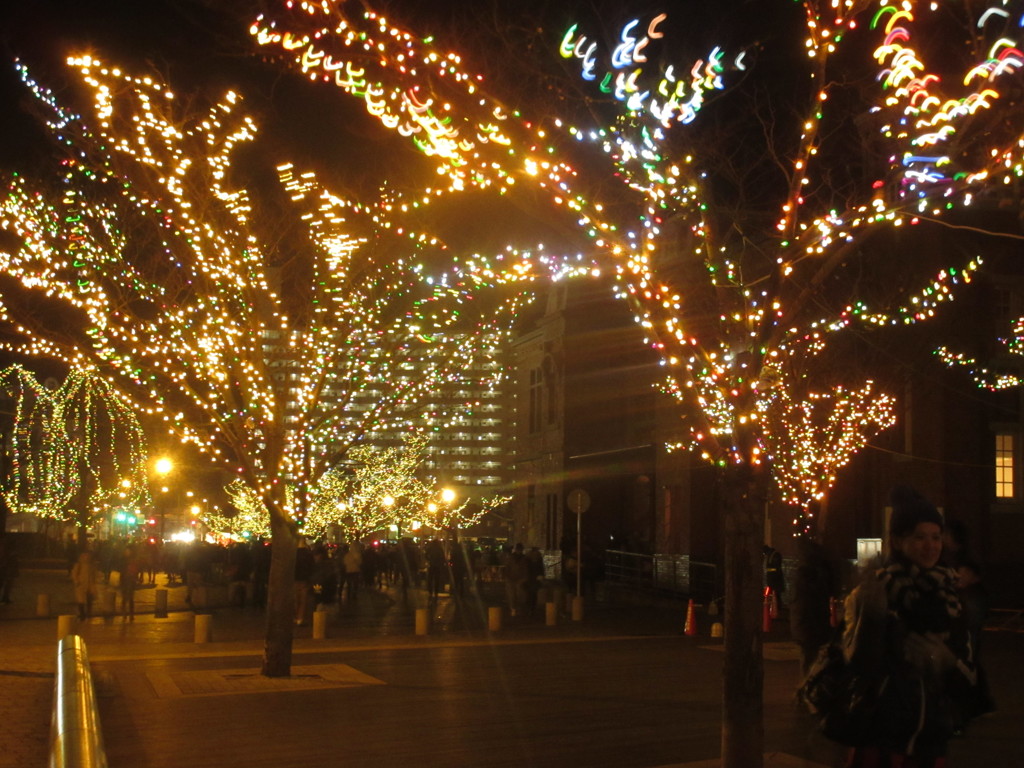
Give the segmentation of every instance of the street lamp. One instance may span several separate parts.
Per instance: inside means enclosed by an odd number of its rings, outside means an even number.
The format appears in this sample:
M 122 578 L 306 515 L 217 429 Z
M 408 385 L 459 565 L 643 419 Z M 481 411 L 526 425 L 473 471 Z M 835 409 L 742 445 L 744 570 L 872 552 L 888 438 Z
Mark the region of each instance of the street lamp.
M 154 468 L 157 473 L 164 481 L 173 469 L 173 462 L 168 457 L 160 457 L 155 463 Z M 163 495 L 160 506 L 160 536 L 161 544 L 165 539 L 165 518 L 168 488 L 165 484 L 161 490 Z

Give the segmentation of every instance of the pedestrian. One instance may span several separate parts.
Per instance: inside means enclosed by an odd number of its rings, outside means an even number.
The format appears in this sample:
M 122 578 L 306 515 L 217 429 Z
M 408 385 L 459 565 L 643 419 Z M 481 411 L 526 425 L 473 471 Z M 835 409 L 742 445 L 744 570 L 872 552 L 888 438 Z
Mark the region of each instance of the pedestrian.
M 121 597 L 122 611 L 122 617 L 134 622 L 135 602 L 135 592 L 141 570 L 140 559 L 134 546 L 130 544 L 125 547 L 120 568 L 120 576 L 119 589 Z
M 80 619 L 84 620 L 91 617 L 92 605 L 97 593 L 97 581 L 99 572 L 92 553 L 89 549 L 82 549 L 71 571 L 71 578 Z
M 444 576 L 446 569 L 446 558 L 442 542 L 436 538 L 428 541 L 424 548 L 424 556 L 427 567 L 427 586 L 429 597 L 436 599 L 444 585 Z
M 922 768 L 943 768 L 949 739 L 963 726 L 975 679 L 968 633 L 956 587 L 955 572 L 940 563 L 943 521 L 937 509 L 917 492 L 904 486 L 893 489 L 890 528 L 890 553 L 884 567 L 871 574 L 853 592 L 847 602 L 843 651 L 864 695 L 867 719 L 848 755 L 847 768 L 869 768 L 895 766 Z
M 294 572 L 295 614 L 295 624 L 300 627 L 306 623 L 307 609 L 312 586 L 312 581 L 315 564 L 313 556 L 304 537 L 300 537 L 296 553 Z
M 353 541 L 347 547 L 342 559 L 342 565 L 344 572 L 344 590 L 347 594 L 346 599 L 350 602 L 356 601 L 358 597 L 359 586 L 362 575 L 362 553 L 358 542 Z
M 9 536 L 1 536 L 0 541 L 0 603 L 11 604 L 11 592 L 14 584 L 20 572 L 17 550 Z
M 543 555 L 537 547 L 533 546 L 525 553 L 527 564 L 527 578 L 524 584 L 526 611 L 532 615 L 537 608 L 538 596 L 544 576 L 544 568 Z
M 244 607 L 252 573 L 252 558 L 249 544 L 245 542 L 232 542 L 227 551 L 228 556 L 226 572 L 229 588 L 229 604 L 233 606 Z
M 529 574 L 529 565 L 525 556 L 522 543 L 517 543 L 511 552 L 507 555 L 504 566 L 504 576 L 507 600 L 511 616 L 516 616 L 522 612 L 525 601 L 525 584 Z
M 786 588 L 782 555 L 776 548 L 764 544 L 763 550 L 764 572 L 764 578 L 766 589 L 766 595 L 773 600 L 773 615 L 781 607 L 783 594 Z
M 820 648 L 830 641 L 834 630 L 831 624 L 831 601 L 838 592 L 838 574 L 822 546 L 806 534 L 797 540 L 798 561 L 793 581 L 789 617 L 792 640 L 801 648 L 801 679 L 806 675 Z
M 460 597 L 464 595 L 466 582 L 470 571 L 470 567 L 467 554 L 461 542 L 457 540 L 451 542 L 449 556 L 450 578 L 450 585 L 449 592 L 454 597 Z
M 323 610 L 322 606 L 333 602 L 336 589 L 335 568 L 329 558 L 327 548 L 322 543 L 315 545 L 312 549 L 314 564 L 311 576 L 311 590 L 313 599 L 314 611 Z
M 186 592 L 185 603 L 195 611 L 206 608 L 207 598 L 206 586 L 208 565 L 205 544 L 200 541 L 192 541 L 187 544 L 184 554 L 183 561 L 185 576 Z
M 958 593 L 963 609 L 970 637 L 977 676 L 976 699 L 973 714 L 979 715 L 994 711 L 995 707 L 981 653 L 984 626 L 987 620 L 990 604 L 990 597 L 983 577 L 982 568 L 971 551 L 969 531 L 965 523 L 959 520 L 949 520 L 943 532 L 943 563 L 956 571 Z

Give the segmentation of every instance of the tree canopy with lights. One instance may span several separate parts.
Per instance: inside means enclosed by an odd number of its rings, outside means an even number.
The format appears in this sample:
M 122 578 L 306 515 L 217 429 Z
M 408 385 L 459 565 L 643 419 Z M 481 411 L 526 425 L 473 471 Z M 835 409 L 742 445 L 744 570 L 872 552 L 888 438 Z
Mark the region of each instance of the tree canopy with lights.
M 36 375 L 19 364 L 0 371 L 0 385 L 13 404 L 13 422 L 7 442 L 7 476 L 4 481 L 4 500 L 11 511 L 76 524 L 84 537 L 86 529 L 117 508 L 141 510 L 150 504 L 146 466 L 147 462 L 146 441 L 139 419 L 131 403 L 105 380 L 88 371 L 72 370 L 60 385 L 52 390 L 40 383 Z
M 789 127 L 752 109 L 755 132 L 724 139 L 756 143 L 773 168 L 759 179 L 759 205 L 745 210 L 725 205 L 719 150 L 698 133 L 705 112 L 718 110 L 732 91 L 742 93 L 763 54 L 763 44 L 713 45 L 685 58 L 690 43 L 664 13 L 624 21 L 612 46 L 580 24 L 571 26 L 551 48 L 590 85 L 604 124 L 577 125 L 540 102 L 534 114 L 512 109 L 461 56 L 394 23 L 367 6 L 325 1 L 290 2 L 255 21 L 251 31 L 260 45 L 280 48 L 303 73 L 360 99 L 383 126 L 409 137 L 433 162 L 450 190 L 495 189 L 507 195 L 528 187 L 570 214 L 604 269 L 612 271 L 666 367 L 666 386 L 685 412 L 686 445 L 717 465 L 769 466 L 783 500 L 800 510 L 824 496 L 838 471 L 865 441 L 894 422 L 893 401 L 871 381 L 822 382 L 812 369 L 833 338 L 850 328 L 871 329 L 921 322 L 981 265 L 978 257 L 922 262 L 899 295 L 859 294 L 857 282 L 838 288 L 843 275 L 872 256 L 859 245 L 879 232 L 939 218 L 1020 174 L 1019 132 L 999 122 L 1000 107 L 1015 107 L 1004 86 L 1015 81 L 1023 60 L 1014 40 L 1020 14 L 1011 3 L 984 8 L 968 19 L 957 4 L 853 0 L 797 3 L 802 17 L 784 31 L 804 34 L 804 61 L 790 68 L 783 83 Z M 928 41 L 963 32 L 966 24 L 970 43 L 955 56 L 929 54 Z M 856 153 L 865 184 L 839 172 Z M 774 217 L 762 213 L 768 204 L 778 207 Z
M 107 381 L 181 440 L 197 446 L 212 464 L 227 469 L 255 493 L 269 512 L 275 540 L 273 569 L 290 574 L 289 547 L 308 512 L 313 486 L 369 434 L 441 427 L 455 416 L 427 398 L 469 383 L 468 392 L 489 385 L 501 367 L 475 364 L 496 354 L 533 275 L 529 259 L 521 255 L 467 256 L 451 253 L 440 240 L 402 224 L 403 212 L 415 207 L 387 193 L 368 205 L 329 191 L 314 176 L 285 163 L 277 166 L 281 201 L 261 187 L 255 193 L 244 185 L 245 169 L 233 161 L 240 148 L 256 139 L 256 123 L 240 111 L 241 96 L 231 90 L 209 108 L 199 109 L 152 76 L 131 74 L 88 56 L 68 60 L 84 87 L 80 114 L 71 95 L 61 102 L 20 67 L 23 80 L 36 96 L 54 136 L 65 146 L 56 184 L 13 175 L 0 202 L 0 227 L 7 235 L 0 253 L 3 282 L 0 307 L 5 349 L 55 359 Z M 290 628 L 285 653 L 276 674 L 288 674 Z
M 562 210 L 589 243 L 589 253 L 611 274 L 664 365 L 666 388 L 679 402 L 684 445 L 729 475 L 726 595 L 726 732 L 749 735 L 757 719 L 761 677 L 757 593 L 764 502 L 772 490 L 793 506 L 797 520 L 829 489 L 837 472 L 864 443 L 894 422 L 893 400 L 854 366 L 835 366 L 833 350 L 851 333 L 894 329 L 928 320 L 982 265 L 980 254 L 893 247 L 891 238 L 939 226 L 978 199 L 1012 186 L 1023 171 L 1024 124 L 1019 108 L 1021 4 L 846 0 L 765 4 L 751 40 L 703 40 L 707 25 L 693 22 L 691 6 L 649 16 L 599 20 L 619 30 L 610 40 L 593 20 L 569 26 L 545 43 L 588 88 L 585 108 L 523 73 L 517 93 L 496 93 L 451 42 L 422 36 L 361 3 L 289 0 L 255 20 L 250 31 L 263 49 L 275 49 L 309 78 L 353 96 L 386 128 L 406 136 L 432 161 L 451 192 L 485 188 L 512 197 L 523 191 Z M 724 739 L 723 765 L 760 765 L 759 740 Z M 732 4 L 711 4 L 703 19 L 732 10 Z
M 350 449 L 344 460 L 320 476 L 309 493 L 308 510 L 299 533 L 315 540 L 359 540 L 371 534 L 392 529 L 401 532 L 413 532 L 424 526 L 436 530 L 444 530 L 472 525 L 489 511 L 508 501 L 508 497 L 496 495 L 473 504 L 469 497 L 459 498 L 452 489 L 440 487 L 436 480 L 425 474 L 428 440 L 424 435 L 411 435 L 399 446 L 388 447 L 361 445 Z M 269 536 L 269 512 L 253 489 L 240 481 L 235 481 L 226 489 L 237 512 L 233 515 L 209 513 L 202 520 L 212 531 L 226 535 L 239 535 L 256 538 Z M 290 485 L 286 493 L 295 493 Z

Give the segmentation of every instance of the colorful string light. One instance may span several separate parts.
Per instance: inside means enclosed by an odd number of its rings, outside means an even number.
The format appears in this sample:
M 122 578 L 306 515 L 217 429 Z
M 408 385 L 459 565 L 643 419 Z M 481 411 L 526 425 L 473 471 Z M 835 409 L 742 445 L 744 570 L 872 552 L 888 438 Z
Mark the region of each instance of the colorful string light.
M 0 316 L 19 336 L 1 347 L 56 359 L 112 383 L 184 441 L 196 445 L 211 462 L 230 469 L 264 507 L 297 522 L 308 517 L 315 484 L 355 446 L 377 434 L 397 434 L 458 418 L 464 404 L 452 397 L 445 408 L 429 398 L 438 392 L 473 391 L 502 376 L 496 355 L 535 278 L 573 267 L 539 253 L 509 251 L 494 257 L 454 257 L 438 239 L 400 225 L 409 201 L 390 194 L 367 206 L 347 201 L 287 164 L 279 166 L 280 181 L 294 199 L 296 219 L 308 225 L 308 246 L 298 259 L 263 244 L 249 191 L 231 185 L 233 150 L 256 137 L 256 123 L 239 111 L 240 95 L 231 91 L 204 113 L 185 111 L 170 89 L 153 77 L 131 75 L 92 56 L 69 58 L 92 100 L 88 120 L 66 109 L 19 64 L 23 81 L 49 110 L 51 130 L 68 149 L 58 189 L 14 176 L 0 201 L 0 225 L 19 245 L 0 252 L 0 268 L 27 292 L 46 294 L 82 333 L 65 333 L 62 323 L 36 324 L 17 302 L 0 297 Z M 430 199 L 429 191 L 410 200 Z
M 952 265 L 892 306 L 872 306 L 869 298 L 853 296 L 840 316 L 815 311 L 815 300 L 825 280 L 845 262 L 862 259 L 853 246 L 877 230 L 917 224 L 922 217 L 936 218 L 1024 175 L 1024 131 L 1016 122 L 993 132 L 981 117 L 999 108 L 1005 86 L 1020 87 L 1020 3 L 1005 0 L 977 9 L 971 49 L 985 54 L 948 79 L 948 40 L 934 49 L 941 58 L 931 63 L 918 41 L 938 28 L 935 16 L 950 3 L 879 0 L 804 1 L 806 69 L 792 78 L 812 85 L 797 142 L 777 153 L 792 159 L 780 190 L 781 210 L 770 231 L 756 232 L 753 220 L 721 231 L 707 216 L 706 169 L 679 134 L 699 121 L 708 91 L 728 92 L 735 73 L 747 67 L 742 51 L 717 47 L 681 66 L 662 60 L 684 46 L 663 42 L 664 14 L 628 22 L 609 51 L 576 24 L 560 39 L 560 56 L 578 62 L 581 77 L 612 96 L 621 108 L 607 125 L 575 128 L 556 116 L 533 119 L 506 109 L 480 76 L 467 71 L 460 56 L 406 31 L 367 7 L 332 1 L 289 0 L 251 25 L 258 44 L 277 47 L 303 73 L 360 99 L 382 126 L 409 136 L 455 193 L 474 187 L 496 189 L 507 195 L 525 187 L 572 214 L 600 269 L 616 276 L 619 296 L 631 302 L 638 321 L 665 364 L 668 391 L 679 399 L 690 437 L 684 443 L 718 465 L 760 465 L 768 461 L 785 498 L 806 507 L 823 492 L 813 476 L 828 477 L 848 459 L 852 447 L 892 422 L 855 393 L 870 392 L 881 405 L 889 402 L 865 384 L 813 395 L 784 370 L 820 354 L 833 335 L 855 324 L 876 328 L 924 321 L 980 266 L 979 258 Z M 844 199 L 841 210 L 830 194 L 806 195 L 808 187 L 829 180 L 819 174 L 822 122 L 837 101 L 829 98 L 844 80 L 839 54 L 853 41 L 866 47 L 860 61 L 877 72 L 876 100 L 869 114 L 890 159 L 875 183 Z M 672 284 L 670 265 L 681 241 L 705 268 L 704 285 Z M 817 414 L 831 407 L 844 429 L 831 424 L 816 440 L 784 440 L 785 428 L 807 431 L 798 403 Z M 589 145 L 609 162 L 574 165 L 582 145 Z M 772 378 L 798 389 L 784 397 L 758 385 Z M 829 459 L 801 457 L 791 451 L 806 451 Z M 745 254 L 757 251 L 757 267 Z

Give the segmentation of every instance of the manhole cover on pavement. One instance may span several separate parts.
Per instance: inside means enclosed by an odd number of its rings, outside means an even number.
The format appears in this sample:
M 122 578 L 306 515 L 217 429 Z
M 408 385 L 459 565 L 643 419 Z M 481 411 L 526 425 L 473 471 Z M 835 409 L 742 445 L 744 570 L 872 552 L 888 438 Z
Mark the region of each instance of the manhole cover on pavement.
M 338 688 L 371 685 L 384 685 L 383 681 L 360 672 L 347 665 L 310 665 L 293 667 L 291 677 L 266 677 L 251 668 L 189 671 L 153 671 L 145 673 L 159 698 L 189 696 L 199 696 Z

